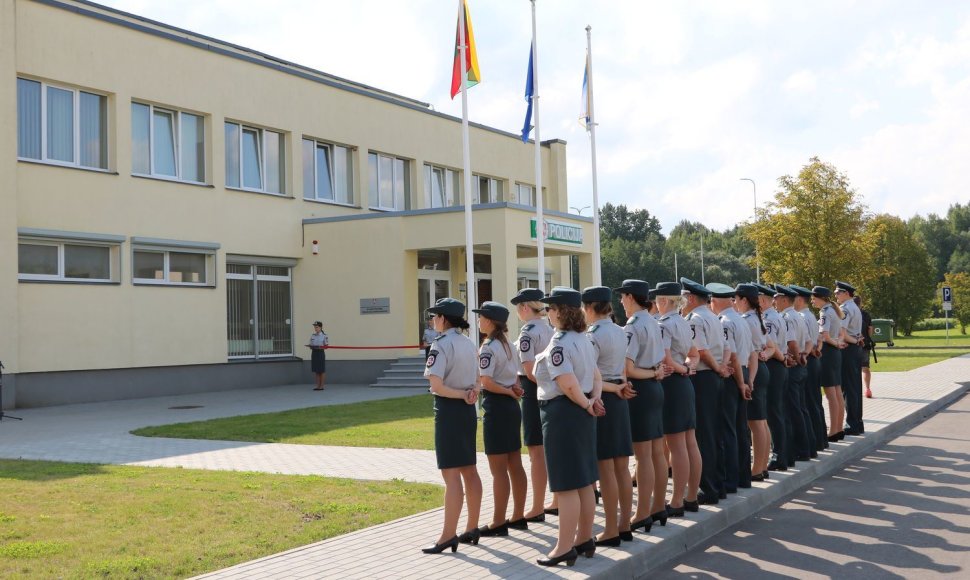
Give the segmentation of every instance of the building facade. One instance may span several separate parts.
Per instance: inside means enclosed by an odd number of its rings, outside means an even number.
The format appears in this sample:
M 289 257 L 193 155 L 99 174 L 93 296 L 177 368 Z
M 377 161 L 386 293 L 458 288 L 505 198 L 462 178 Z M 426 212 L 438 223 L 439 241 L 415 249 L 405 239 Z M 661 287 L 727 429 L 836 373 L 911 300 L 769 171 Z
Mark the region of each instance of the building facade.
M 3 406 L 11 408 L 306 382 L 310 322 L 321 319 L 333 345 L 369 348 L 329 351 L 331 381 L 367 383 L 398 357 L 418 354 L 417 346 L 425 307 L 444 295 L 465 297 L 463 186 L 460 119 L 434 112 L 427 104 L 313 70 L 234 45 L 87 2 L 64 0 L 0 0 L 0 195 L 4 201 L 0 219 L 0 356 L 5 366 Z M 476 285 L 480 298 L 506 302 L 519 287 L 536 284 L 534 143 L 523 144 L 516 134 L 472 124 L 471 137 Z M 591 220 L 568 214 L 564 141 L 542 143 L 543 193 L 547 219 L 546 284 L 568 284 L 575 273 L 584 285 L 591 279 Z

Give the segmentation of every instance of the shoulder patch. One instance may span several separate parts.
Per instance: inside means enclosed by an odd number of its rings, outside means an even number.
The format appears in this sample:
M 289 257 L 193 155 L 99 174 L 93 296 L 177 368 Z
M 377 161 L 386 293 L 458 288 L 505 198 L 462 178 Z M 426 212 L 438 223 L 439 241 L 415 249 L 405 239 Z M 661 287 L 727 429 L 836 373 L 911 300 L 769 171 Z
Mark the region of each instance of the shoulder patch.
M 427 358 L 426 365 L 429 368 L 435 364 L 436 358 L 440 351 L 434 350 L 430 350 Z
M 535 326 L 535 324 L 533 323 L 529 323 L 525 325 L 522 328 L 523 331 L 528 331 L 534 328 Z
M 480 369 L 486 369 L 490 367 L 492 357 L 492 353 L 482 353 L 479 357 L 479 363 Z
M 631 332 L 627 332 L 625 333 L 626 335 L 627 343 L 629 346 L 632 340 L 633 333 Z
M 553 365 L 558 367 L 562 365 L 564 361 L 563 347 L 559 346 L 553 348 L 550 355 L 550 359 Z
M 527 336 L 522 336 L 519 341 L 519 348 L 520 352 L 529 352 L 531 349 L 531 338 Z

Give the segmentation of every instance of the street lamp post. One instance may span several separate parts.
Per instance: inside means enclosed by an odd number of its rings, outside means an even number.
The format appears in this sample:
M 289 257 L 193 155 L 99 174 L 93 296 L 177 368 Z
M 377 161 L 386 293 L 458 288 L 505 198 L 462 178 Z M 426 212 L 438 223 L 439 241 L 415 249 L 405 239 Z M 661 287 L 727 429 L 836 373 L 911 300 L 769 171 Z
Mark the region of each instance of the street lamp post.
M 574 206 L 570 206 L 570 210 L 571 209 L 575 210 L 577 214 L 581 216 L 583 211 L 586 209 L 590 209 L 591 206 L 585 206 L 581 208 L 578 208 Z
M 756 185 L 754 180 L 750 178 L 741 178 L 740 180 L 744 181 L 748 181 L 752 183 L 753 188 L 754 202 L 754 218 L 757 222 L 757 200 Z M 756 282 L 760 284 L 760 258 L 756 243 Z

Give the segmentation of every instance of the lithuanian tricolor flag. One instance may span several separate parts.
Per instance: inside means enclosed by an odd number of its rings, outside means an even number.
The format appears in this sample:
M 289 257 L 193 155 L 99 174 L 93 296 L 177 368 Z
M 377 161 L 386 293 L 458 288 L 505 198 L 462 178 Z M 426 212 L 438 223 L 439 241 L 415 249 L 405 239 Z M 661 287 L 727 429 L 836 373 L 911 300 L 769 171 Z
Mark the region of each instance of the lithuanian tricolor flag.
M 464 20 L 460 11 L 456 32 L 456 44 L 454 56 L 453 73 L 451 87 L 451 96 L 452 100 L 461 90 L 462 72 L 460 63 L 461 59 L 460 52 L 462 19 L 465 24 L 465 36 L 467 47 L 465 57 L 465 69 L 467 73 L 467 79 L 466 88 L 470 88 L 480 82 L 480 75 L 476 46 L 473 33 L 473 29 L 466 0 L 460 0 L 461 5 L 459 10 L 464 12 Z

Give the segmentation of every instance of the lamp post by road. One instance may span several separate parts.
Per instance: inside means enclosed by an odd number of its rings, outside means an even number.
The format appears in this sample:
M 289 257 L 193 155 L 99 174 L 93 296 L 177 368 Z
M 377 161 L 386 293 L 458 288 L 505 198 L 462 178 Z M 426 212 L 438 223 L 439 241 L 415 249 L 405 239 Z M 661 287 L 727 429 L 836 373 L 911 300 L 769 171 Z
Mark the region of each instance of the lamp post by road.
M 750 178 L 739 178 L 743 181 L 748 181 L 752 183 L 754 199 L 754 220 L 757 221 L 757 202 L 756 185 L 754 180 Z M 760 259 L 756 244 L 756 282 L 760 284 Z
M 583 211 L 586 209 L 590 209 L 591 206 L 585 206 L 581 208 L 573 207 L 575 206 L 570 206 L 570 210 L 571 209 L 575 210 L 577 214 L 581 216 Z

